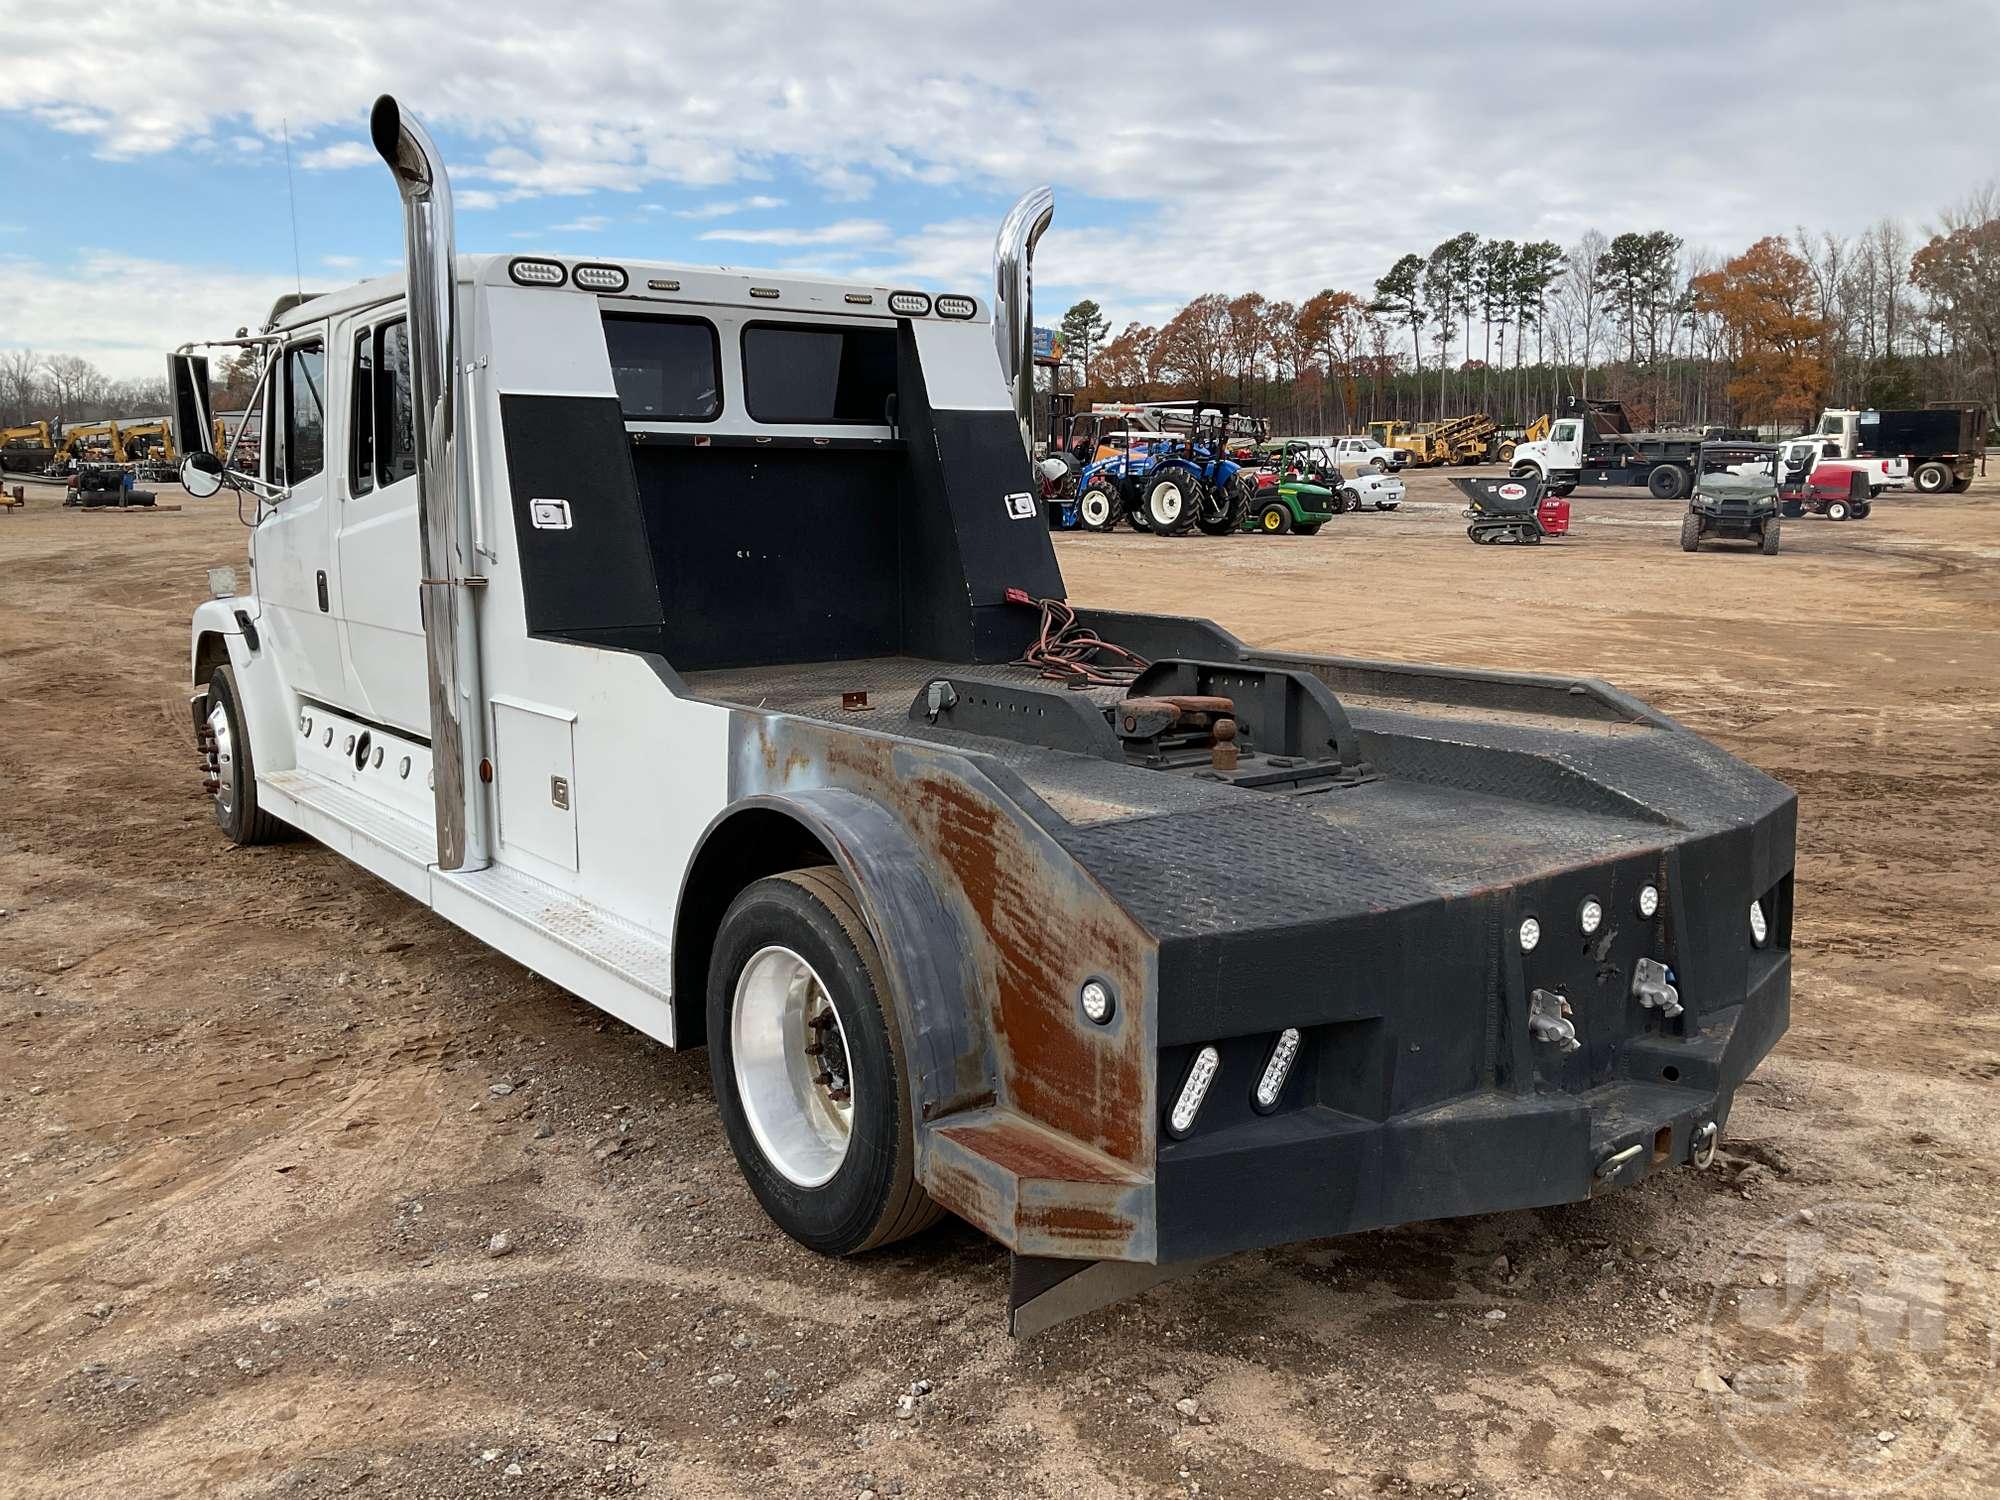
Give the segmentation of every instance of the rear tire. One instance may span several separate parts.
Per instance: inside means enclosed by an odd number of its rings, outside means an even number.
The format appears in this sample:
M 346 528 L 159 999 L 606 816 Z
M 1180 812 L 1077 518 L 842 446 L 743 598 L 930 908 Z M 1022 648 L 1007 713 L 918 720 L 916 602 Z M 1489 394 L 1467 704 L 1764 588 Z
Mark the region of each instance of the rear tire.
M 1781 526 L 1780 521 L 1774 517 L 1766 522 L 1760 536 L 1760 550 L 1764 556 L 1777 555 L 1779 551 Z
M 1922 493 L 1935 494 L 1944 492 L 1952 486 L 1956 478 L 1949 466 L 1931 460 L 1920 465 L 1914 475 L 1915 487 Z
M 1680 531 L 1680 548 L 1685 552 L 1693 553 L 1698 551 L 1701 531 L 1699 517 L 1691 511 L 1684 516 Z
M 1148 528 L 1154 535 L 1171 536 L 1185 532 L 1194 525 L 1201 509 L 1200 481 L 1191 471 L 1178 467 L 1149 479 L 1143 503 Z
M 259 807 L 252 753 L 232 666 L 217 667 L 209 682 L 207 728 L 214 741 L 214 775 L 218 784 L 212 796 L 217 825 L 234 844 L 248 846 L 272 842 L 283 836 L 286 825 Z
M 1323 523 L 1298 523 L 1294 528 L 1295 533 L 1302 536 L 1312 536 L 1318 534 Z
M 1971 476 L 1954 476 L 1948 487 L 1951 493 L 1962 494 L 1969 490 L 1972 481 Z
M 758 880 L 734 899 L 718 931 L 708 979 L 707 1015 L 712 1084 L 726 1134 L 749 1187 L 772 1220 L 792 1238 L 822 1254 L 844 1257 L 918 1233 L 942 1215 L 914 1178 L 914 1133 L 906 1060 L 878 950 L 843 875 L 819 866 Z M 833 1097 L 845 1083 L 845 1130 Z M 826 1049 L 807 1056 L 807 1045 Z M 829 1091 L 817 1079 L 834 1079 Z
M 1647 484 L 1650 493 L 1656 498 L 1671 500 L 1680 498 L 1684 493 L 1686 476 L 1680 468 L 1669 464 L 1661 464 L 1654 467 L 1649 474 Z
M 1864 502 L 1856 505 L 1853 511 L 1853 518 L 1859 520 L 1865 520 L 1870 514 L 1872 510 L 1872 503 Z

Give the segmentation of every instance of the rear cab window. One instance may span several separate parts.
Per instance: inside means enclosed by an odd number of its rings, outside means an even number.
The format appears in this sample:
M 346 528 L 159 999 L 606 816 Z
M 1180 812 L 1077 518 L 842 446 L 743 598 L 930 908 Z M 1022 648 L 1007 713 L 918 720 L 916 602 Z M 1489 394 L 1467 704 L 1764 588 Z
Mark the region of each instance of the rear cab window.
M 710 422 L 722 414 L 719 337 L 713 324 L 698 318 L 609 313 L 602 318 L 614 384 L 627 421 Z
M 350 494 L 358 497 L 415 475 L 414 420 L 406 319 L 397 319 L 356 334 L 351 392 Z
M 759 423 L 810 425 L 839 424 L 892 424 L 892 399 L 897 387 L 897 338 L 892 328 L 766 323 L 746 324 L 741 341 L 745 404 L 751 418 Z

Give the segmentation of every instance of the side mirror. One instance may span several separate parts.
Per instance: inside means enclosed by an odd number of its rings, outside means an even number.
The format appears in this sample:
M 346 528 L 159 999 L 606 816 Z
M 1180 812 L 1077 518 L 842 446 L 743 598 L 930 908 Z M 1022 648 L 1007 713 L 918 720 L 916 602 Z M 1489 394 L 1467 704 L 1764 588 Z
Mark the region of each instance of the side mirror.
M 197 452 L 187 455 L 180 467 L 180 481 L 185 490 L 196 499 L 212 497 L 224 487 L 225 479 L 224 468 L 220 459 L 208 452 Z

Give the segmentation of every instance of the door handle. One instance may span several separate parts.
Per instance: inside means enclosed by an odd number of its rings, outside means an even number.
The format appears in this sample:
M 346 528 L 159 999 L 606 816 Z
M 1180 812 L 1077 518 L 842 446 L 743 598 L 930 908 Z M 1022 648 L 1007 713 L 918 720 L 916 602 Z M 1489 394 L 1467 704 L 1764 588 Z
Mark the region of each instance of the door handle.
M 323 612 L 328 612 L 329 606 L 327 576 L 325 570 L 319 570 L 316 575 L 317 597 L 319 609 Z

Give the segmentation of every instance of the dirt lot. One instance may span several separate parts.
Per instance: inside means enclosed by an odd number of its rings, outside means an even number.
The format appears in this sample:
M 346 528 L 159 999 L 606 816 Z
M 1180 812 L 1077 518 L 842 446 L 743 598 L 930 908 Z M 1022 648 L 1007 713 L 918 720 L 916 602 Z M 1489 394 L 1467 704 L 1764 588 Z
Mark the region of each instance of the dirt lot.
M 239 852 L 222 843 L 198 788 L 184 702 L 188 616 L 209 565 L 242 560 L 243 540 L 226 499 L 150 517 L 66 513 L 44 489 L 0 528 L 0 1491 L 8 1495 L 1050 1495 L 1781 1496 L 1802 1480 L 1933 1496 L 1996 1493 L 1991 1367 L 2000 1162 L 2000 474 L 1963 497 L 1886 499 L 1867 523 L 1790 522 L 1781 557 L 1677 551 L 1672 504 L 1582 500 L 1573 539 L 1537 549 L 1471 547 L 1439 478 L 1419 476 L 1404 514 L 1343 517 L 1315 539 L 1062 538 L 1072 595 L 1103 604 L 1209 614 L 1253 640 L 1349 654 L 1594 673 L 1635 691 L 1798 788 L 1802 803 L 1793 1031 L 1739 1100 L 1721 1162 L 1583 1206 L 1429 1225 L 1237 1257 L 1026 1345 L 1003 1334 L 1005 1256 L 960 1226 L 852 1263 L 823 1263 L 775 1233 L 741 1185 L 712 1113 L 704 1055 L 673 1056 L 496 956 L 309 841 Z M 1747 1309 L 1795 1288 L 1775 1234 L 1826 1242 L 1846 1269 L 1804 1322 L 1759 1332 Z M 1835 1316 L 1870 1267 L 1915 1272 L 1906 1349 Z M 1744 1402 L 1784 1339 L 1818 1357 L 1807 1400 L 1775 1421 Z

